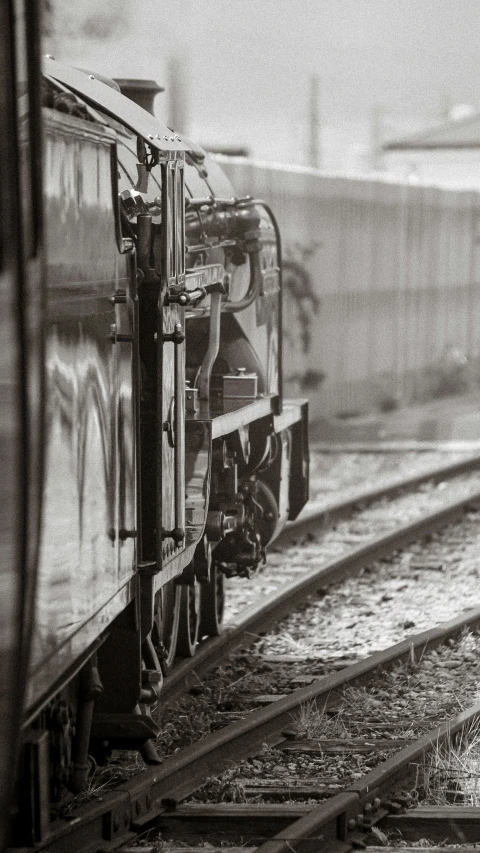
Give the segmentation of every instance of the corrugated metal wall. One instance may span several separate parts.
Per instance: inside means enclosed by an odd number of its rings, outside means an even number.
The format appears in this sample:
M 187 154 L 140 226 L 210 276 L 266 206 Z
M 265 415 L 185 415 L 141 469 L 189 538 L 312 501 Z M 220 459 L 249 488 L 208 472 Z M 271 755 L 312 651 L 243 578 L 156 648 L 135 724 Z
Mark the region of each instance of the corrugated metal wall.
M 285 337 L 284 375 L 287 382 L 286 394 L 308 394 L 313 418 L 327 414 L 358 414 L 425 399 L 468 385 L 476 385 L 480 351 L 480 194 L 390 182 L 385 179 L 326 176 L 314 170 L 257 163 L 242 159 L 218 158 L 239 195 L 259 196 L 271 204 L 280 222 L 286 263 L 284 295 Z

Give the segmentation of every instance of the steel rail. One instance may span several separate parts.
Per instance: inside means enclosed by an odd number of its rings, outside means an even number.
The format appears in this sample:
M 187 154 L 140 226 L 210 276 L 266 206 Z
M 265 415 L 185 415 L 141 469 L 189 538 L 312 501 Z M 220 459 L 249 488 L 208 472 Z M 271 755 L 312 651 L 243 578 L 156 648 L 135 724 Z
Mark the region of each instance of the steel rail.
M 237 621 L 227 626 L 219 636 L 206 641 L 199 646 L 194 658 L 181 661 L 165 681 L 161 697 L 162 702 L 171 702 L 184 692 L 188 684 L 198 683 L 199 678 L 238 647 L 251 645 L 282 618 L 288 615 L 319 589 L 333 581 L 337 582 L 357 574 L 367 565 L 386 556 L 415 540 L 424 537 L 461 515 L 467 506 L 480 502 L 480 490 L 470 496 L 450 502 L 440 509 L 402 525 L 390 532 L 371 539 L 359 546 L 348 550 L 341 557 L 337 557 L 311 570 L 285 587 L 262 600 L 261 604 L 247 608 L 239 614 Z
M 461 844 L 467 842 L 477 842 L 480 838 L 480 809 L 476 806 L 468 806 L 459 804 L 451 805 L 434 806 L 424 805 L 420 803 L 417 807 L 407 810 L 404 814 L 390 815 L 382 821 L 382 829 L 399 831 L 403 840 L 417 841 L 421 838 L 428 838 L 429 842 L 434 842 L 447 844 Z
M 456 843 L 479 840 L 480 814 L 477 807 L 448 806 L 412 808 L 401 814 L 389 814 L 388 797 L 393 788 L 417 779 L 419 765 L 426 753 L 433 748 L 437 749 L 445 739 L 449 739 L 480 716 L 480 704 L 476 704 L 408 744 L 353 785 L 346 786 L 343 790 L 316 807 L 305 803 L 258 804 L 254 803 L 234 804 L 188 804 L 181 806 L 171 814 L 163 814 L 156 827 L 166 838 L 170 834 L 184 842 L 194 833 L 204 837 L 221 835 L 224 842 L 253 846 L 251 839 L 271 837 L 257 848 L 256 853 L 290 853 L 302 850 L 301 842 L 315 843 L 315 853 L 330 853 L 341 850 L 349 851 L 364 845 L 361 833 L 378 824 L 383 830 L 400 829 L 403 838 L 413 841 L 423 838 L 439 842 Z
M 348 684 L 366 684 L 382 669 L 439 645 L 468 627 L 480 626 L 480 607 L 376 653 L 262 708 L 252 711 L 248 717 L 209 734 L 199 742 L 167 758 L 161 766 L 142 771 L 135 777 L 93 803 L 78 808 L 70 818 L 56 821 L 49 836 L 34 849 L 55 853 L 91 853 L 108 853 L 131 841 L 160 815 L 194 792 L 211 776 L 216 776 L 235 763 L 260 753 L 265 743 L 272 746 L 286 741 L 282 732 L 291 726 L 292 714 L 306 702 L 326 707 L 342 687 Z M 368 797 L 377 796 L 382 784 L 400 773 L 403 766 L 395 755 L 381 766 L 385 769 L 383 777 L 378 769 L 366 777 Z M 358 814 L 358 802 L 365 794 L 362 780 L 318 809 L 341 809 L 343 814 L 354 803 Z
M 375 800 L 384 800 L 393 787 L 413 774 L 426 753 L 454 736 L 480 717 L 480 704 L 477 703 L 419 738 L 415 742 L 384 761 L 376 768 L 359 779 L 357 783 L 314 809 L 308 814 L 296 821 L 274 838 L 258 847 L 256 853 L 290 853 L 306 849 L 302 842 L 315 842 L 315 853 L 348 852 L 360 846 L 358 838 L 352 838 L 351 833 L 362 826 L 361 812 L 367 805 L 371 807 Z M 370 825 L 380 822 L 388 813 L 387 809 L 379 809 L 376 814 L 369 811 L 367 820 Z
M 480 454 L 474 454 L 466 458 L 415 474 L 400 480 L 392 480 L 380 486 L 367 489 L 330 505 L 316 507 L 315 502 L 309 503 L 296 520 L 288 524 L 277 538 L 275 544 L 287 544 L 297 537 L 305 534 L 324 520 L 332 521 L 349 515 L 359 504 L 370 503 L 405 489 L 413 488 L 429 481 L 438 482 L 446 478 L 452 478 L 480 466 Z

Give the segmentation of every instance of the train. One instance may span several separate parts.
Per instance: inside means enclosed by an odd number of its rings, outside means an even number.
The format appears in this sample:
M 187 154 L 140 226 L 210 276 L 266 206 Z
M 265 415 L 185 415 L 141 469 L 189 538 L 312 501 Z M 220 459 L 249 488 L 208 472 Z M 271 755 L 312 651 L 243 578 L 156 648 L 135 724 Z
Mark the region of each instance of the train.
M 2 315 L 2 472 L 5 493 L 2 520 L 1 615 L 3 676 L 1 684 L 0 793 L 4 822 L 0 845 L 26 848 L 47 842 L 55 804 L 84 790 L 94 765 L 105 762 L 113 749 L 137 749 L 148 764 L 159 762 L 153 741 L 158 732 L 154 711 L 161 699 L 162 682 L 177 658 L 193 656 L 200 640 L 221 632 L 225 595 L 225 577 L 248 576 L 264 561 L 266 548 L 289 519 L 296 517 L 308 499 L 308 402 L 284 399 L 282 392 L 282 266 L 280 232 L 271 208 L 258 198 L 238 197 L 222 170 L 202 148 L 166 126 L 140 105 L 156 89 L 152 81 L 112 80 L 44 58 L 40 76 L 37 6 L 11 0 L 2 6 L 1 32 L 4 73 L 0 176 L 3 208 L 1 285 L 6 309 Z M 12 795 L 13 766 L 19 767 Z

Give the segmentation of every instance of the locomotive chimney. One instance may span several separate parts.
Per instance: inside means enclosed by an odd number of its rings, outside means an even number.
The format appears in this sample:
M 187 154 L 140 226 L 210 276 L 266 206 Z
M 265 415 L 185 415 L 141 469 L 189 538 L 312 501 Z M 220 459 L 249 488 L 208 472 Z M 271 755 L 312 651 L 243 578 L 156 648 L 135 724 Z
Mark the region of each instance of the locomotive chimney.
M 154 80 L 138 79 L 115 78 L 115 82 L 119 85 L 121 93 L 136 103 L 151 114 L 154 115 L 154 110 L 153 108 L 154 100 L 157 94 L 164 91 L 164 88 L 158 85 Z

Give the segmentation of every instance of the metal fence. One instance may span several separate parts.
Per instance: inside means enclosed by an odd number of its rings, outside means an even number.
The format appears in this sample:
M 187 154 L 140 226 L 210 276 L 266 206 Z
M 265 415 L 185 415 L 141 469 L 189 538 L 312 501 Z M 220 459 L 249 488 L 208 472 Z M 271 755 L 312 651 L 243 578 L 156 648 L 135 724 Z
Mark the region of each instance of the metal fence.
M 217 158 L 239 194 L 260 197 L 271 203 L 281 226 L 285 264 L 284 283 L 284 371 L 287 395 L 308 394 L 312 419 L 327 414 L 345 416 L 381 410 L 474 387 L 480 377 L 480 193 L 392 182 L 386 179 L 328 176 L 311 169 L 264 164 L 240 158 Z

